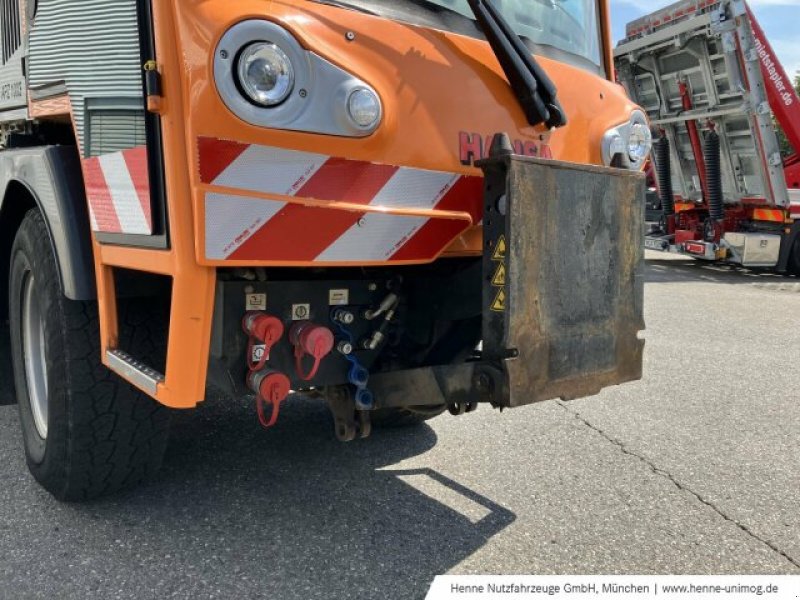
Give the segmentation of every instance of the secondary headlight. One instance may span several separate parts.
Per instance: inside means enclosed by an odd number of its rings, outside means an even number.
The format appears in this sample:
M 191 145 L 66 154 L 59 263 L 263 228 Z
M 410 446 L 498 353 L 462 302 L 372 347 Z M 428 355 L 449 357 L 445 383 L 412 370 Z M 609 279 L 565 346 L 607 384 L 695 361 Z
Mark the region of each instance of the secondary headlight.
M 636 122 L 631 125 L 629 132 L 628 145 L 628 156 L 632 164 L 640 167 L 648 157 L 652 148 L 652 134 L 649 126 L 645 123 Z
M 350 118 L 358 127 L 366 129 L 373 127 L 380 119 L 382 110 L 380 100 L 376 94 L 372 91 L 364 88 L 354 90 L 349 96 L 347 108 Z
M 632 113 L 629 121 L 606 132 L 602 142 L 602 152 L 604 164 L 611 166 L 624 167 L 634 170 L 640 169 L 648 158 L 652 149 L 653 137 L 646 116 L 639 109 Z
M 247 47 L 241 52 L 238 62 L 238 79 L 242 90 L 252 102 L 265 107 L 275 106 L 283 102 L 292 92 L 295 80 L 294 68 L 291 61 L 284 51 L 275 44 L 267 42 L 258 42 Z

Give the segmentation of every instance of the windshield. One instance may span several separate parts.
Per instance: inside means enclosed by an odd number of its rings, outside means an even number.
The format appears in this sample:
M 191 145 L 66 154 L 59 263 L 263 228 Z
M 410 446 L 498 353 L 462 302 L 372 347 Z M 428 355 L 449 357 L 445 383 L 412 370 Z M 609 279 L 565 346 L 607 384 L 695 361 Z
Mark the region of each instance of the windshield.
M 602 74 L 603 64 L 597 0 L 492 0 L 509 24 L 534 53 L 557 60 L 577 65 Z M 361 10 L 385 17 L 482 38 L 467 0 L 314 0 L 321 2 Z

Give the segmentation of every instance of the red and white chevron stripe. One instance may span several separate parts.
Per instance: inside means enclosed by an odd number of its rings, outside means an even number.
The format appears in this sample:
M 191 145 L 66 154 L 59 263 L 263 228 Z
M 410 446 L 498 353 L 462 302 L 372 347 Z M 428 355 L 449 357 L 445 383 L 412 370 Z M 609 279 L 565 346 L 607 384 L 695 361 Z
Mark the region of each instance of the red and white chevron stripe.
M 449 173 L 359 161 L 272 147 L 201 138 L 199 142 L 200 179 L 203 183 L 223 189 L 208 191 L 205 197 L 205 253 L 208 260 L 342 263 L 412 262 L 432 260 L 456 237 L 481 218 L 482 178 Z M 253 198 L 231 193 L 232 189 L 289 197 L 286 201 Z M 325 206 L 324 202 L 342 202 L 363 206 L 364 210 Z M 428 214 L 409 216 L 396 209 L 411 209 Z M 452 216 L 459 211 L 470 215 L 471 219 Z
M 83 160 L 83 170 L 92 228 L 95 232 L 151 235 L 153 231 L 147 155 L 146 146 L 140 146 L 132 149 Z

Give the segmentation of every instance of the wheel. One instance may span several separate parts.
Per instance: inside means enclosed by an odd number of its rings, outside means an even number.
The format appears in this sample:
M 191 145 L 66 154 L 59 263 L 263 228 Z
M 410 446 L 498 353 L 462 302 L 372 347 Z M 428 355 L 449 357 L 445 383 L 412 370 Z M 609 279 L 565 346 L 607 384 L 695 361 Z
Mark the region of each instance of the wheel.
M 0 321 L 0 406 L 12 405 L 16 403 L 16 397 L 13 387 L 13 371 L 11 365 L 9 334 L 8 324 L 4 321 Z
M 800 277 L 800 235 L 795 240 L 791 249 L 788 264 L 788 268 L 789 272 L 799 277 Z
M 61 294 L 58 273 L 45 222 L 38 211 L 32 210 L 24 218 L 12 248 L 9 290 L 9 316 L 14 377 L 28 467 L 37 481 L 59 500 L 72 501 L 85 500 L 137 484 L 158 469 L 166 447 L 169 425 L 169 411 L 138 391 L 105 368 L 100 361 L 98 313 L 96 303 L 70 301 Z M 152 339 L 141 330 L 147 327 L 147 320 L 140 321 L 138 327 L 129 326 L 134 304 L 119 303 L 120 343 L 134 352 L 138 349 L 124 344 Z
M 396 428 L 417 426 L 442 414 L 448 409 L 445 405 L 439 406 L 425 406 L 394 408 L 383 408 L 370 412 L 371 421 L 374 426 L 385 428 Z

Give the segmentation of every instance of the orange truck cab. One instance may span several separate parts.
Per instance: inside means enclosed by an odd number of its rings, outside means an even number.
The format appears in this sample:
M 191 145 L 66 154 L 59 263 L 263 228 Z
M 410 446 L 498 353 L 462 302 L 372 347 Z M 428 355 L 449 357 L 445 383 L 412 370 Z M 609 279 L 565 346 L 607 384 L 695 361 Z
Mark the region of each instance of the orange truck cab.
M 344 442 L 369 435 L 373 423 L 416 423 L 446 411 L 459 415 L 483 403 L 500 409 L 548 399 L 581 397 L 642 376 L 642 174 L 652 140 L 646 117 L 614 82 L 607 0 L 92 0 L 12 0 L 0 16 L 0 119 L 4 148 L 0 155 L 0 272 L 7 281 L 0 352 L 10 354 L 13 367 L 0 382 L 6 396 L 19 403 L 28 463 L 36 479 L 58 498 L 77 501 L 133 484 L 157 468 L 165 446 L 171 409 L 192 409 L 214 388 L 233 398 L 250 398 L 263 425 L 274 426 L 291 392 L 312 392 L 330 402 L 336 435 Z

